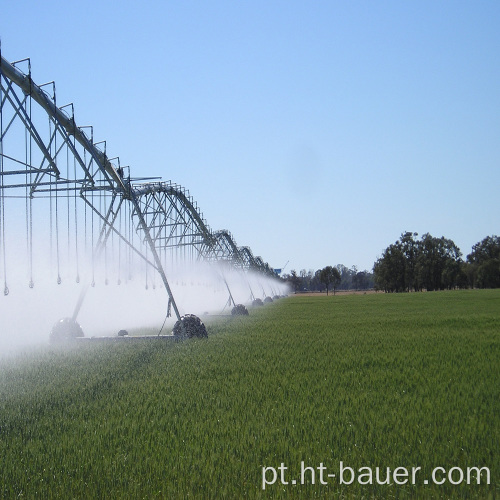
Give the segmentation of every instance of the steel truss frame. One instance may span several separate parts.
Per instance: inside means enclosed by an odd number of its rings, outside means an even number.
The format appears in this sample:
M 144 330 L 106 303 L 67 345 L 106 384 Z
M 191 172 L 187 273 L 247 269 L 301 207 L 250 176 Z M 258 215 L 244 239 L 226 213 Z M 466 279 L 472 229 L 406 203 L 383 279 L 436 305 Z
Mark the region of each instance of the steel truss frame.
M 47 197 L 73 197 L 79 197 L 96 217 L 101 225 L 94 251 L 96 256 L 101 253 L 111 235 L 115 235 L 160 275 L 168 295 L 168 311 L 172 306 L 178 319 L 180 315 L 167 279 L 165 267 L 179 257 L 190 260 L 224 261 L 239 269 L 269 273 L 269 266 L 259 257 L 255 258 L 248 247 L 238 248 L 231 233 L 226 230 L 214 232 L 210 229 L 196 203 L 185 188 L 170 182 L 150 182 L 138 184 L 132 178 L 123 176 L 123 170 L 111 162 L 106 153 L 106 143 L 94 143 L 92 126 L 78 127 L 75 121 L 73 103 L 58 108 L 54 81 L 39 86 L 32 80 L 30 59 L 11 64 L 0 55 L 0 196 L 2 200 L 0 219 L 1 229 L 5 229 L 3 199 L 9 197 L 23 197 L 30 200 Z M 10 155 L 4 139 L 19 121 L 30 139 L 24 159 Z M 130 204 L 129 212 L 141 242 L 140 248 L 117 225 L 118 214 L 126 204 Z M 49 134 L 33 121 L 31 111 L 34 103 L 48 116 Z M 67 161 L 66 171 L 60 168 L 64 154 L 72 159 L 73 169 Z M 29 65 L 27 74 L 17 68 L 21 64 Z M 75 318 L 81 304 L 81 299 L 75 310 Z M 51 88 L 51 94 L 44 89 L 48 84 Z M 71 115 L 65 110 L 71 107 Z M 90 137 L 85 133 L 90 128 Z

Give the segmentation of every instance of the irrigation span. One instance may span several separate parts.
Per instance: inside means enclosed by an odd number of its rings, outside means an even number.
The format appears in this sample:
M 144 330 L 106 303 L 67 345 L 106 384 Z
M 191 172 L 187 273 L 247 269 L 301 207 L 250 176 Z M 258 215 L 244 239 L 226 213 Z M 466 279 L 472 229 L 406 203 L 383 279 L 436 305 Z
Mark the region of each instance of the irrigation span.
M 115 312 L 124 322 L 129 312 L 140 322 L 149 314 L 156 322 L 164 316 L 180 322 L 188 313 L 236 307 L 240 303 L 278 295 L 285 292 L 283 284 L 261 257 L 255 257 L 249 247 L 238 247 L 232 234 L 226 230 L 212 231 L 189 191 L 179 185 L 156 178 L 134 178 L 131 167 L 121 165 L 119 157 L 108 158 L 106 141 L 95 142 L 93 127 L 77 125 L 73 104 L 58 105 L 55 82 L 38 85 L 32 80 L 30 59 L 10 63 L 1 56 L 0 74 L 0 272 L 4 297 L 3 317 L 11 313 L 16 323 L 29 316 L 38 327 L 65 314 L 69 323 L 75 324 L 82 313 L 88 322 L 103 325 Z M 143 293 L 148 291 L 161 290 L 153 296 Z

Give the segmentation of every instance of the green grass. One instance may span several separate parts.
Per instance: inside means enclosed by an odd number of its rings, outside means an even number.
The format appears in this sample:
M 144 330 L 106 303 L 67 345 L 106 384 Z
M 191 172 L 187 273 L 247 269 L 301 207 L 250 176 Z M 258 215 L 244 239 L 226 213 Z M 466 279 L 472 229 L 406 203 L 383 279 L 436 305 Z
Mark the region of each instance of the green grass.
M 499 473 L 500 426 L 500 290 L 406 294 L 376 294 L 327 297 L 292 297 L 250 311 L 250 317 L 234 317 L 208 323 L 209 339 L 172 343 L 82 345 L 70 351 L 53 347 L 3 363 L 0 369 L 0 498 L 245 498 L 333 497 L 338 498 L 494 498 L 500 496 Z M 262 491 L 262 466 L 278 467 L 282 462 L 288 467 L 286 479 L 300 478 L 300 461 L 313 468 L 323 463 L 329 472 L 338 472 L 340 461 L 356 470 L 362 467 L 421 467 L 416 485 L 340 485 L 338 479 L 328 478 L 328 485 L 313 484 L 281 485 L 277 483 Z M 491 485 L 422 485 L 435 466 L 454 467 L 488 466 L 491 472 Z

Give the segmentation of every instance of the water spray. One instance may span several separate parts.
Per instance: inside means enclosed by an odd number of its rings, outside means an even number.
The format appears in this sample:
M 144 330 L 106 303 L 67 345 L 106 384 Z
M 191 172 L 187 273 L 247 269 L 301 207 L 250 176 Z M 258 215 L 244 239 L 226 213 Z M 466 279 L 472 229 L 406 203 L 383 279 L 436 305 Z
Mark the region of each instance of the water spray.
M 54 82 L 51 96 L 32 80 L 30 59 L 11 64 L 0 55 L 0 211 L 0 246 L 3 274 L 1 278 L 5 297 L 17 288 L 10 273 L 8 287 L 7 276 L 8 262 L 16 252 L 12 237 L 8 229 L 9 224 L 15 229 L 18 225 L 20 199 L 25 202 L 28 283 L 31 291 L 34 286 L 34 266 L 33 253 L 38 233 L 55 241 L 56 256 L 50 251 L 50 264 L 43 272 L 56 272 L 56 285 L 63 288 L 64 254 L 60 250 L 66 238 L 68 250 L 66 266 L 70 266 L 70 246 L 76 254 L 76 282 L 82 284 L 71 315 L 60 320 L 53 326 L 50 340 L 83 338 L 83 329 L 77 321 L 90 290 L 94 293 L 99 276 L 97 267 L 104 260 L 104 289 L 110 284 L 109 273 L 118 266 L 118 285 L 122 268 L 130 278 L 135 257 L 143 265 L 147 276 L 148 269 L 158 272 L 167 294 L 165 320 L 173 314 L 176 321 L 171 338 L 206 337 L 206 328 L 198 317 L 192 314 L 182 314 L 167 275 L 182 262 L 231 262 L 238 277 L 238 283 L 244 282 L 250 289 L 250 300 L 256 301 L 249 279 L 250 270 L 269 276 L 269 266 L 259 257 L 255 258 L 248 247 L 238 248 L 228 230 L 212 231 L 187 190 L 181 186 L 153 178 L 131 179 L 129 166 L 127 179 L 117 157 L 118 167 L 112 164 L 106 153 L 106 141 L 94 142 L 94 132 L 92 126 L 76 126 L 73 104 L 57 107 Z M 228 294 L 233 315 L 249 313 L 243 304 L 238 304 L 225 270 L 219 269 Z M 87 257 L 91 267 L 91 279 L 81 279 L 82 263 Z M 128 261 L 122 261 L 120 250 L 124 242 L 128 252 Z M 115 240 L 119 242 L 118 258 L 112 247 Z M 29 65 L 27 74 L 19 69 L 23 64 Z M 133 335 L 116 335 L 122 339 L 131 339 Z M 71 116 L 63 109 L 71 106 Z M 85 131 L 89 127 L 91 131 L 90 138 Z M 70 221 L 70 202 L 73 215 Z

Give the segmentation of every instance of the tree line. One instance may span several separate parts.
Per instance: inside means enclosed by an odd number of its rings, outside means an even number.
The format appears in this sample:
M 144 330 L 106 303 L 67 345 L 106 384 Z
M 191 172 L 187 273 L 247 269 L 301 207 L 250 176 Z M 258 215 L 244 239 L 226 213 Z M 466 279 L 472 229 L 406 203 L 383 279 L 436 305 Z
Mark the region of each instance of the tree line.
M 470 254 L 463 261 L 461 251 L 453 241 L 443 237 L 437 238 L 427 233 L 417 240 L 418 233 L 404 232 L 398 240 L 385 249 L 382 256 L 374 264 L 373 271 L 375 288 L 389 292 L 418 291 L 425 290 L 429 291 L 458 288 L 495 288 L 500 287 L 500 236 L 488 236 L 473 246 Z
M 425 290 L 429 291 L 459 288 L 500 288 L 500 237 L 495 235 L 486 237 L 481 241 L 473 245 L 471 253 L 463 261 L 461 251 L 453 241 L 444 237 L 438 238 L 426 233 L 418 240 L 418 233 L 407 231 L 394 243 L 387 247 L 380 258 L 375 261 L 372 272 L 358 270 L 356 266 L 349 268 L 341 264 L 326 267 L 315 271 L 302 269 L 299 273 L 293 270 L 281 278 L 289 282 L 295 292 L 302 291 L 321 291 L 352 290 L 363 290 L 374 289 L 389 292 L 420 291 Z
M 330 290 L 336 291 L 337 290 L 365 290 L 374 288 L 374 274 L 365 270 L 359 272 L 356 266 L 349 268 L 341 264 L 334 266 L 327 266 L 321 269 L 307 271 L 303 268 L 298 274 L 295 270 L 291 270 L 290 274 L 284 274 L 283 279 L 289 282 L 295 292 L 302 291 L 315 291 L 322 292 L 326 290 L 328 295 Z

